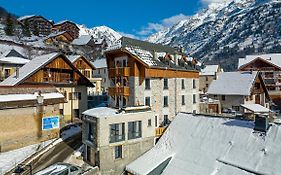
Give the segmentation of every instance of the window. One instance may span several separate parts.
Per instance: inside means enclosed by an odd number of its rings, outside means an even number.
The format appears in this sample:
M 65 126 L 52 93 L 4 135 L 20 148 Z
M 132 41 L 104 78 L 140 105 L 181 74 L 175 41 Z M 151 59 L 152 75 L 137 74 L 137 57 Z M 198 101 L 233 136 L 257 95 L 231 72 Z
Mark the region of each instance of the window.
M 118 123 L 116 124 L 110 124 L 110 143 L 112 143 L 122 141 L 125 139 L 124 128 L 125 130 L 125 123 Z
M 123 158 L 122 157 L 122 145 L 118 145 L 120 146 L 115 146 L 114 148 L 115 152 L 114 150 L 115 154 L 113 155 L 115 155 L 115 159 Z
M 87 124 L 87 140 L 91 142 L 93 142 L 94 137 L 93 132 L 93 125 L 92 127 L 93 124 L 89 122 Z
M 145 89 L 148 90 L 150 89 L 150 79 L 145 79 Z
M 206 84 L 206 88 L 208 88 L 208 86 L 210 85 Z
M 141 125 L 141 121 L 136 121 L 134 122 L 128 122 L 128 138 L 129 140 L 132 139 L 140 138 L 142 136 Z
M 74 117 L 79 118 L 79 109 L 74 109 Z
M 63 115 L 64 110 L 62 109 L 59 110 L 61 116 L 62 115 Z
M 239 106 L 232 106 L 232 109 L 236 111 L 237 113 L 240 109 L 240 107 Z
M 151 119 L 148 119 L 148 127 L 152 126 L 151 125 Z
M 193 79 L 193 89 L 197 88 L 196 87 L 196 81 L 197 80 Z
M 72 92 L 74 93 L 69 93 L 69 100 L 81 100 L 81 92 Z
M 168 89 L 168 79 L 164 78 L 164 89 Z
M 223 95 L 221 96 L 223 101 L 225 101 L 225 95 Z
M 197 103 L 196 102 L 196 94 L 193 94 L 193 104 Z
M 159 117 L 155 116 L 155 127 L 157 127 L 158 123 L 158 118 Z
M 206 81 L 208 81 L 208 76 L 206 76 Z
M 186 96 L 182 95 L 182 105 L 185 105 L 185 97 Z
M 184 79 L 182 79 L 182 89 L 185 89 L 185 86 Z
M 168 115 L 164 115 L 164 118 L 163 125 L 166 126 L 170 124 L 170 119 L 169 121 Z
M 168 96 L 164 96 L 164 107 L 168 107 Z
M 145 104 L 146 106 L 150 106 L 150 97 L 145 97 Z

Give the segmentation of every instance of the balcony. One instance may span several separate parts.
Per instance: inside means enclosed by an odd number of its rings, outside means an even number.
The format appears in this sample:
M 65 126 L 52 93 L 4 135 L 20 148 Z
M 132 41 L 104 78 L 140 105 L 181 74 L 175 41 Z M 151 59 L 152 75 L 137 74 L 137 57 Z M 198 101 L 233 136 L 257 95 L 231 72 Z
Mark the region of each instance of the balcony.
M 166 128 L 167 127 L 159 127 L 155 129 L 155 136 L 157 137 L 161 137 L 163 134 Z
M 108 92 L 110 96 L 116 96 L 114 95 L 120 96 L 118 95 L 128 96 L 130 95 L 130 91 L 129 87 L 125 86 L 120 86 L 122 87 L 109 87 Z
M 111 78 L 119 76 L 123 77 L 127 77 L 130 76 L 130 67 L 120 67 L 116 68 L 110 68 L 109 71 L 109 77 Z

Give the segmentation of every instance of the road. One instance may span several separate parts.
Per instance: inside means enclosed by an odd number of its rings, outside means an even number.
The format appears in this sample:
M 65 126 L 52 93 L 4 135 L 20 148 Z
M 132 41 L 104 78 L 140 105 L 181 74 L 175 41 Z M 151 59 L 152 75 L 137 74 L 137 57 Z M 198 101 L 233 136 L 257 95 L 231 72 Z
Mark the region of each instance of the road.
M 64 161 L 65 160 L 77 149 L 82 145 L 82 140 L 81 131 L 80 133 L 56 145 L 45 153 L 37 158 L 31 163 L 33 171 L 33 173 L 37 172 L 55 163 Z M 22 173 L 22 175 L 27 175 L 30 173 L 28 172 L 24 172 L 26 173 Z M 10 174 L 12 173 L 7 173 Z

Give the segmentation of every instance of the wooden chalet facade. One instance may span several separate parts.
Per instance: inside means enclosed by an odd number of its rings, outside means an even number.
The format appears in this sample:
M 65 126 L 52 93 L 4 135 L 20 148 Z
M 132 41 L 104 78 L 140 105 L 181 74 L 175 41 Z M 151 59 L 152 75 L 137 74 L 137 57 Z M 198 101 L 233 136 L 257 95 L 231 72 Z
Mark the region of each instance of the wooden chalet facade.
M 119 108 L 139 106 L 150 106 L 157 114 L 156 119 L 157 126 L 166 126 L 175 116 L 179 112 L 194 112 L 199 111 L 199 71 L 184 61 L 185 56 L 172 48 L 171 48 L 154 44 L 122 37 L 123 43 L 119 48 L 112 47 L 114 49 L 106 51 L 106 55 L 108 70 L 108 74 L 110 81 L 110 86 L 108 90 L 108 93 L 111 98 L 111 107 Z M 126 44 L 125 42 L 130 42 Z M 153 49 L 155 49 L 153 54 Z M 180 64 L 184 62 L 181 66 Z
M 50 44 L 51 44 L 59 42 L 69 43 L 73 41 L 73 38 L 68 32 L 64 31 L 62 32 L 61 32 L 49 35 L 47 39 L 46 38 L 45 43 Z
M 238 70 L 241 71 L 257 71 L 261 72 L 261 75 L 264 80 L 264 82 L 271 98 L 275 104 L 280 110 L 281 108 L 281 64 L 279 63 L 281 59 L 281 54 L 267 54 L 269 55 L 253 56 L 248 56 L 251 58 L 245 58 L 239 59 L 239 63 Z
M 29 15 L 31 16 L 25 16 L 18 18 L 18 21 L 24 25 L 28 24 L 29 28 L 32 33 L 34 33 L 38 32 L 40 36 L 41 35 L 46 36 L 50 34 L 51 33 L 52 25 L 53 25 L 50 21 L 45 18 L 41 16 L 33 15 Z
M 61 31 L 59 32 L 65 31 L 69 33 L 73 39 L 72 40 L 77 38 L 79 37 L 79 33 L 80 29 L 78 28 L 76 24 L 70 21 L 63 21 L 58 23 L 53 25 L 52 31 Z
M 0 86 L 21 86 L 23 87 L 32 85 L 33 86 L 41 86 L 43 85 L 50 86 L 50 85 L 55 87 L 64 95 L 67 102 L 60 105 L 60 113 L 62 116 L 64 121 L 69 121 L 74 119 L 74 117 L 80 117 L 82 112 L 87 109 L 87 87 L 93 86 L 91 82 L 77 69 L 65 55 L 61 54 L 54 53 L 52 54 L 43 55 L 33 59 L 28 63 L 18 70 L 20 71 L 11 76 L 0 84 Z

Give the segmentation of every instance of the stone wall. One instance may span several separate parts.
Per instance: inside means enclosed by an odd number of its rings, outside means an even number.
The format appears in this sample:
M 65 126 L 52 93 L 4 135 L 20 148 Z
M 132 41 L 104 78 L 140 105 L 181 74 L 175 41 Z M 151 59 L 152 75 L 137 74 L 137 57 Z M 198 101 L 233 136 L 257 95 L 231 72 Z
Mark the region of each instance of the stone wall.
M 55 116 L 59 116 L 59 105 L 47 105 L 49 106 L 44 106 L 43 113 L 41 116 L 38 113 L 40 107 L 34 107 L 20 108 L 0 110 L 0 152 L 7 151 L 19 148 L 44 141 L 52 139 L 59 137 L 59 129 L 56 129 L 48 131 L 42 131 L 42 115 L 44 117 Z

